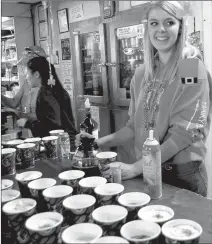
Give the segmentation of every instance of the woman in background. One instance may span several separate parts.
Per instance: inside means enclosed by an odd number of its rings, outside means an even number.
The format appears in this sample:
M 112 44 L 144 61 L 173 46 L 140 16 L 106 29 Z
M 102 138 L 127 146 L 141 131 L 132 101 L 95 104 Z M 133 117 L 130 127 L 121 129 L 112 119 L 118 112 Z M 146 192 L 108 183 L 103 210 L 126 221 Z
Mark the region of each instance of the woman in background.
M 204 161 L 206 153 L 206 148 L 205 143 L 210 127 L 212 96 L 210 97 L 212 87 L 208 80 L 208 75 L 205 66 L 199 58 L 201 56 L 194 47 L 185 45 L 186 30 L 185 27 L 185 11 L 177 1 L 155 1 L 150 3 L 147 12 L 147 21 L 145 25 L 144 40 L 144 64 L 137 68 L 130 84 L 131 100 L 129 110 L 129 120 L 125 127 L 115 133 L 96 140 L 99 147 L 112 147 L 124 144 L 129 141 L 134 141 L 136 162 L 132 164 L 127 164 L 121 163 L 122 179 L 130 179 L 142 174 L 143 168 L 142 148 L 144 142 L 148 136 L 149 130 L 153 129 L 155 138 L 159 141 L 161 146 L 162 176 L 163 181 L 171 185 L 190 190 L 205 196 L 207 195 L 207 176 Z M 78 145 L 80 136 L 90 136 L 88 135 L 79 135 L 75 138 Z M 190 74 L 185 77 L 185 73 Z M 193 69 L 195 72 L 189 72 Z
M 32 119 L 36 119 L 36 112 L 35 114 L 37 96 L 38 92 L 38 87 L 34 87 L 34 88 L 31 87 L 29 82 L 28 82 L 26 78 L 23 83 L 19 90 L 13 98 L 9 98 L 1 94 L 1 103 L 6 107 L 6 111 L 10 112 L 14 112 L 17 116 L 18 118 L 22 118 L 24 117 Z M 25 69 L 28 61 L 34 57 L 42 57 L 47 58 L 47 54 L 45 52 L 41 47 L 37 46 L 26 47 L 25 49 L 22 56 L 17 65 L 21 65 L 22 69 L 26 70 Z
M 48 136 L 50 130 L 62 129 L 67 132 L 71 135 L 75 135 L 76 133 L 74 118 L 72 113 L 71 102 L 69 95 L 65 89 L 62 86 L 56 74 L 54 66 L 47 61 L 45 57 L 34 57 L 28 61 L 27 66 L 27 78 L 32 88 L 36 87 L 39 89 L 37 98 L 36 103 L 36 115 L 37 119 L 34 120 L 23 118 L 17 121 L 17 124 L 21 127 L 32 129 L 31 130 L 34 137 L 41 137 Z M 51 66 L 52 77 L 50 77 L 50 64 Z

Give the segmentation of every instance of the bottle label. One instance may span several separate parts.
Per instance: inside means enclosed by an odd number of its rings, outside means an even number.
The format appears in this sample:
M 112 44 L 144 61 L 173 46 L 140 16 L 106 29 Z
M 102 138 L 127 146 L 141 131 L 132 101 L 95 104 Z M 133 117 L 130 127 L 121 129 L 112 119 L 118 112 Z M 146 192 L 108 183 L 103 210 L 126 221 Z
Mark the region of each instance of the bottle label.
M 156 199 L 162 196 L 162 186 L 161 167 L 161 154 L 159 146 L 152 146 L 144 145 L 143 152 L 143 173 L 144 187 L 144 191 L 148 194 L 149 194 L 152 199 Z

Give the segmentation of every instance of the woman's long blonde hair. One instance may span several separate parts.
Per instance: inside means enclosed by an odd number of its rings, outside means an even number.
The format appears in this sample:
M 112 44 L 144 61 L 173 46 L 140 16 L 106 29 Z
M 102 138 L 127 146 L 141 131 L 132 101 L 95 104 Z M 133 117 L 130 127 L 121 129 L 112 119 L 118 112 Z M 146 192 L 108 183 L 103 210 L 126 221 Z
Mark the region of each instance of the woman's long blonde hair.
M 179 65 L 181 59 L 193 56 L 195 56 L 196 49 L 186 43 L 186 21 L 185 17 L 181 18 L 178 17 L 178 12 L 179 14 L 180 9 L 170 1 L 156 1 L 152 3 L 148 9 L 147 14 L 148 19 L 148 14 L 151 9 L 158 7 L 167 12 L 174 17 L 180 21 L 179 34 L 172 54 L 164 69 L 164 74 L 162 78 L 167 81 L 171 81 L 176 78 Z M 148 30 L 148 22 L 145 23 L 144 38 L 144 60 L 145 66 L 144 81 L 153 80 L 155 73 L 155 55 L 157 51 L 152 44 L 149 37 Z M 186 46 L 186 50 L 183 48 Z

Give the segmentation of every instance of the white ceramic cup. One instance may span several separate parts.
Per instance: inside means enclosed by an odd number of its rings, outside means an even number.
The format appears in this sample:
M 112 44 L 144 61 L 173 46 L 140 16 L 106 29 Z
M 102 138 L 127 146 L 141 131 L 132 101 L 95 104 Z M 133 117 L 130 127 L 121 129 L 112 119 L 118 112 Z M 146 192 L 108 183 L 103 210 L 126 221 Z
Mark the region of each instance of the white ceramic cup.
M 117 204 L 117 201 L 119 197 L 123 192 L 124 190 L 124 186 L 120 184 L 116 183 L 108 183 L 106 184 L 100 185 L 95 188 L 94 191 L 97 197 L 97 201 L 100 206 L 103 205 Z
M 105 178 L 97 176 L 90 176 L 92 177 L 87 177 L 80 180 L 79 183 L 80 188 L 81 192 L 81 193 L 94 195 L 94 189 L 99 185 L 106 184 L 107 180 Z
M 62 214 L 62 204 L 63 200 L 72 195 L 73 189 L 71 186 L 61 185 L 57 185 L 48 188 L 43 191 L 42 193 L 44 197 L 48 211 L 56 211 Z
M 140 243 L 147 243 L 152 240 L 157 239 L 161 232 L 161 230 L 160 226 L 156 223 L 144 220 L 134 220 L 123 225 L 121 228 L 120 232 L 122 237 L 126 239 L 131 243 L 133 244 Z
M 139 219 L 148 220 L 157 223 L 161 225 L 168 221 L 174 217 L 174 211 L 169 207 L 162 205 L 150 205 L 148 206 L 142 207 L 138 212 L 138 217 Z
M 54 212 L 46 212 L 42 213 L 36 214 L 27 219 L 26 223 L 25 224 L 26 228 L 29 232 L 30 236 L 30 238 L 33 238 L 34 243 L 46 243 L 51 244 L 55 243 L 55 240 L 57 240 L 61 227 L 63 221 L 63 217 L 60 213 Z
M 162 227 L 162 233 L 165 237 L 166 243 L 177 243 L 179 242 L 183 244 L 190 243 L 194 243 L 198 244 L 199 243 L 199 239 L 203 231 L 201 225 L 196 222 L 191 220 L 185 219 L 174 219 L 165 223 Z
M 1 182 L 1 190 L 8 190 L 12 188 L 14 183 L 12 180 L 6 179 L 2 179 Z
M 80 223 L 71 226 L 64 230 L 62 234 L 62 241 L 66 244 L 84 243 L 89 244 L 87 243 L 92 243 L 96 240 L 101 237 L 103 232 L 101 227 L 95 224 L 91 223 Z

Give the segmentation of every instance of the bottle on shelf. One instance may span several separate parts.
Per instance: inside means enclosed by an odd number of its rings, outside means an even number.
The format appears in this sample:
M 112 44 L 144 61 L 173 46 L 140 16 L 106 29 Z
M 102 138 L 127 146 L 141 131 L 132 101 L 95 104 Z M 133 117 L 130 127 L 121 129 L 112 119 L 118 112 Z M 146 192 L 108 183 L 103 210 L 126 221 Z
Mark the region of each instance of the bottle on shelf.
M 83 131 L 88 133 L 92 135 L 97 139 L 98 139 L 98 123 L 92 118 L 91 113 L 91 109 L 89 100 L 88 97 L 85 101 L 85 108 L 86 116 L 85 118 L 80 125 L 80 131 L 83 132 Z
M 148 194 L 151 198 L 152 199 L 157 199 L 161 197 L 162 195 L 162 184 L 161 163 L 161 151 L 159 142 L 154 138 L 154 132 L 155 131 L 151 130 L 149 132 L 149 136 L 144 143 L 143 148 L 142 154 L 143 156 L 143 172 L 144 188 L 144 192 Z

